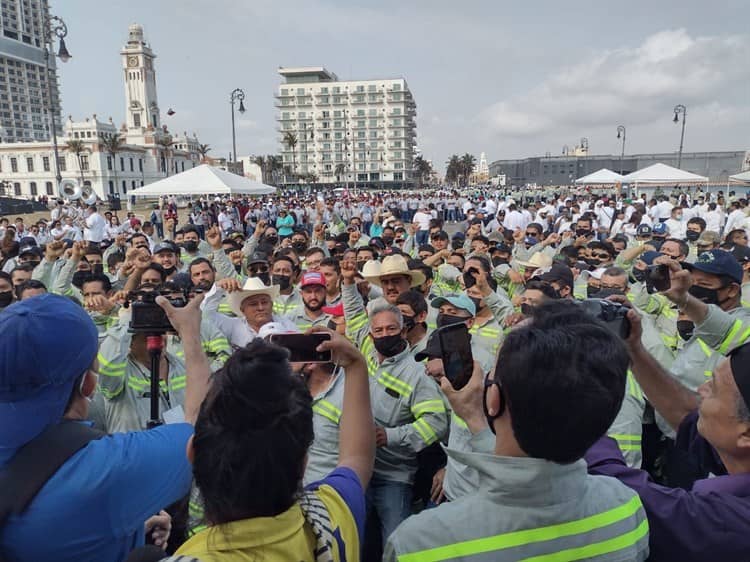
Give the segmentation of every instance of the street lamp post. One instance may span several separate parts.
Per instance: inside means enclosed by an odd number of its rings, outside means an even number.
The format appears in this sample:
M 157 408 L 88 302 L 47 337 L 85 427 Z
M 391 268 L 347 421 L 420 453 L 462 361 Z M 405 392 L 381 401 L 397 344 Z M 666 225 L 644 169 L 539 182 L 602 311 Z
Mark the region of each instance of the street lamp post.
M 235 114 L 235 101 L 239 101 L 239 106 L 238 111 L 244 115 L 245 109 L 243 102 L 245 95 L 244 91 L 238 87 L 231 92 L 230 97 L 232 124 L 233 159 L 235 163 L 237 161 L 236 150 Z
M 681 161 L 684 143 L 685 126 L 686 118 L 686 105 L 679 104 L 674 107 L 674 116 L 673 121 L 675 124 L 679 122 L 679 114 L 682 113 L 682 123 L 680 143 L 678 155 L 678 169 L 681 169 Z
M 620 163 L 620 172 L 619 170 L 620 175 L 623 175 L 623 164 L 625 147 L 626 137 L 626 127 L 623 125 L 619 125 L 617 128 L 617 138 L 622 139 L 622 143 Z
M 49 16 L 45 22 L 44 51 L 46 75 L 47 97 L 47 112 L 51 128 L 55 165 L 56 179 L 58 187 L 62 180 L 59 163 L 59 155 L 56 130 L 56 121 L 53 112 L 53 102 L 52 98 L 50 58 L 54 37 L 58 37 L 59 43 L 58 51 L 55 56 L 64 63 L 72 58 L 67 49 L 64 39 L 67 35 L 67 27 L 63 20 L 56 16 Z

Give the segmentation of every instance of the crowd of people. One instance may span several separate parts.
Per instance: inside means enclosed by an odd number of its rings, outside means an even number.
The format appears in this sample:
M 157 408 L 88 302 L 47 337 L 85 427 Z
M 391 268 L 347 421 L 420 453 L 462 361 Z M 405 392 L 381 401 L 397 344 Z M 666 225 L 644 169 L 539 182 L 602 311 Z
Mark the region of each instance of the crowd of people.
M 389 560 L 744 560 L 750 543 L 750 213 L 744 195 L 675 190 L 630 199 L 622 194 L 565 191 L 512 194 L 486 189 L 402 192 L 287 193 L 260 199 L 200 198 L 181 210 L 174 199 L 163 199 L 144 212 L 117 213 L 58 200 L 48 220 L 0 219 L 0 560 L 84 560 Z M 474 374 L 459 391 L 447 380 L 438 330 L 458 324 L 467 326 Z M 278 334 L 330 334 L 318 351 L 332 353 L 329 362 L 290 363 L 288 351 L 271 341 Z M 173 326 L 162 334 L 133 330 L 134 306 L 155 301 Z

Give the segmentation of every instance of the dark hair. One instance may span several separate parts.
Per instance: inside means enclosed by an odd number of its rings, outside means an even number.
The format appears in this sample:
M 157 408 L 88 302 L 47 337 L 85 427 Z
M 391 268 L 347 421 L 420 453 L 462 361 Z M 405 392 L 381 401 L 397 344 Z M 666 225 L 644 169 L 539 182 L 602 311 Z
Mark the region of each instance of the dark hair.
M 418 270 L 422 272 L 425 276 L 426 280 L 430 280 L 434 279 L 433 269 L 422 261 L 418 259 L 407 259 L 408 268 L 411 270 Z
M 8 282 L 12 287 L 12 278 L 10 274 L 4 271 L 0 271 L 0 279 L 3 279 Z
M 305 252 L 305 257 L 309 257 L 315 254 L 319 253 L 324 255 L 325 257 L 325 252 L 320 247 L 316 246 L 313 246 L 308 248 Z
M 540 291 L 543 295 L 549 299 L 554 299 L 556 300 L 561 298 L 559 292 L 548 282 L 537 278 L 533 278 L 527 282 L 524 288 L 524 291 L 529 290 L 536 290 Z
M 30 263 L 22 263 L 17 265 L 16 265 L 10 273 L 11 273 L 11 275 L 16 271 L 33 272 L 36 266 Z
M 532 228 L 536 230 L 541 234 L 545 231 L 541 224 L 534 222 L 530 222 L 526 227 L 526 229 Z
M 81 291 L 85 285 L 92 282 L 100 282 L 105 293 L 109 293 L 112 288 L 111 281 L 105 274 L 101 273 L 102 274 L 91 274 L 85 278 L 81 285 Z
M 499 352 L 495 373 L 510 412 L 513 433 L 521 449 L 529 455 L 559 463 L 571 463 L 579 459 L 611 426 L 621 406 L 624 397 L 629 357 L 624 344 L 616 335 L 574 303 L 565 300 L 534 307 L 532 324 L 514 329 L 508 334 Z
M 139 238 L 139 237 L 145 239 L 148 243 L 148 237 L 144 234 L 141 232 L 137 232 L 139 233 L 135 233 L 132 235 L 127 239 L 127 243 L 129 243 L 132 247 L 134 239 Z
M 257 338 L 246 347 L 237 350 L 214 377 L 195 424 L 193 473 L 204 500 L 206 517 L 213 525 L 254 517 L 272 517 L 287 511 L 295 502 L 304 472 L 304 460 L 313 439 L 312 400 L 302 378 L 292 374 L 286 350 Z
M 688 220 L 687 225 L 693 224 L 697 224 L 701 229 L 701 232 L 706 230 L 706 222 L 703 218 L 699 217 L 692 217 L 692 218 Z
M 144 269 L 144 273 L 149 270 L 153 270 L 157 272 L 160 276 L 162 282 L 166 281 L 167 275 L 166 270 L 159 263 L 152 262 L 149 266 Z
M 341 271 L 340 266 L 340 261 L 332 257 L 328 257 L 321 260 L 320 267 L 327 266 L 333 268 L 335 272 L 339 275 Z
M 435 249 L 432 245 L 428 244 L 423 244 L 418 247 L 418 253 L 424 252 L 428 252 L 434 255 L 436 251 Z
M 277 253 L 273 258 L 272 265 L 279 261 L 287 261 L 292 266 L 292 271 L 295 271 L 299 268 L 293 258 L 286 254 Z
M 428 310 L 426 301 L 423 295 L 415 290 L 411 289 L 400 294 L 396 300 L 396 304 L 402 304 L 410 306 L 416 315 L 427 312 Z
M 191 273 L 192 266 L 201 265 L 199 264 L 204 263 L 208 264 L 212 271 L 216 271 L 211 261 L 206 258 L 202 257 L 198 257 L 191 261 L 188 267 L 188 272 Z
M 47 288 L 45 284 L 38 280 L 34 279 L 30 279 L 22 283 L 15 289 L 16 293 L 16 297 L 20 300 L 22 296 L 24 291 L 28 289 L 44 289 L 45 292 L 47 292 Z
M 125 260 L 125 256 L 122 252 L 116 251 L 112 253 L 107 257 L 107 268 L 111 271 L 117 263 L 124 262 Z
M 200 237 L 200 233 L 198 229 L 195 225 L 190 224 L 183 226 L 182 229 L 181 228 L 183 235 L 189 232 L 193 232 L 194 233 Z
M 685 256 L 689 254 L 690 249 L 688 244 L 684 240 L 676 238 L 667 238 L 664 243 L 668 242 L 672 242 L 677 243 L 679 247 L 680 255 Z

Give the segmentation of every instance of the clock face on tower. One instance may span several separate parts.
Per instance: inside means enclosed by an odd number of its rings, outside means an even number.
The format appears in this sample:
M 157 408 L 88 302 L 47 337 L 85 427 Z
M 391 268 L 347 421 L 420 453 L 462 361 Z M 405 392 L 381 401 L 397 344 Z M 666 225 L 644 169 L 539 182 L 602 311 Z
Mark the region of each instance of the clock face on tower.
M 134 56 L 130 56 L 129 58 L 128 56 L 128 66 L 130 67 L 134 67 L 138 66 L 138 58 Z

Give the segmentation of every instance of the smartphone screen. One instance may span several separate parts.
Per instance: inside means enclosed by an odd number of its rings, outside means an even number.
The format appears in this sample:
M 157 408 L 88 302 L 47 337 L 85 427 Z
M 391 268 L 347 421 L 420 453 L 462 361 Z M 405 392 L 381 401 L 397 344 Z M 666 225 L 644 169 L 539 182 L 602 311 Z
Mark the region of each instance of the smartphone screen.
M 270 342 L 285 348 L 290 352 L 289 362 L 314 363 L 325 363 L 331 361 L 331 351 L 326 351 L 320 352 L 315 349 L 324 341 L 330 340 L 330 334 L 326 333 L 315 333 L 310 335 L 300 334 L 278 334 L 270 336 Z
M 437 329 L 441 349 L 441 353 L 445 375 L 455 390 L 459 390 L 465 386 L 471 378 L 473 370 L 473 360 L 469 332 L 465 323 L 457 323 Z
M 669 266 L 665 264 L 650 265 L 647 270 L 646 279 L 647 291 L 650 293 L 666 291 L 670 289 L 671 285 Z

